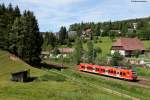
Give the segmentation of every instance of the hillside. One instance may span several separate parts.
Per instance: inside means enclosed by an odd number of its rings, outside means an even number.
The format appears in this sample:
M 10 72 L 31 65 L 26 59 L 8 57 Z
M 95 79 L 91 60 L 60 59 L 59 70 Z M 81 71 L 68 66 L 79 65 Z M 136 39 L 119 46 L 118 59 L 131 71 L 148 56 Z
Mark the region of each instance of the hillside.
M 126 98 L 110 93 L 89 85 L 85 83 L 73 81 L 73 80 L 64 76 L 59 72 L 56 73 L 52 71 L 43 71 L 39 69 L 33 68 L 23 62 L 19 60 L 15 60 L 15 61 L 10 60 L 10 54 L 4 51 L 0 51 L 0 96 L 0 100 L 42 100 L 60 100 L 61 97 L 61 100 L 97 100 L 101 99 L 108 100 L 111 98 L 111 100 L 122 100 Z M 19 83 L 10 81 L 10 74 L 11 72 L 15 72 L 20 70 L 24 70 L 25 69 L 31 69 L 31 76 L 37 77 L 37 80 L 27 83 Z

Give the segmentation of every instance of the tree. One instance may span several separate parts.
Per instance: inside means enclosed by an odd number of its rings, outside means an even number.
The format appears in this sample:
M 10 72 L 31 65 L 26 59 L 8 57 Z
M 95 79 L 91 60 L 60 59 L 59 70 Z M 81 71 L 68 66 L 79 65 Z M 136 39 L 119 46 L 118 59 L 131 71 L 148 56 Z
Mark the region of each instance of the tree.
M 111 41 L 114 41 L 115 37 L 115 34 L 117 33 L 113 32 L 109 31 L 111 32 L 109 32 Z
M 42 35 L 40 34 L 36 18 L 35 17 L 32 12 L 28 11 L 25 11 L 24 14 L 25 15 L 21 17 L 17 19 L 16 19 L 12 27 L 12 30 L 10 34 L 10 41 L 14 41 L 10 44 L 10 47 L 11 51 L 15 53 L 16 51 L 17 56 L 18 56 L 28 63 L 31 64 L 36 64 L 40 62 L 40 56 L 39 58 L 41 51 L 41 47 L 43 40 Z
M 121 65 L 121 64 L 123 60 L 123 56 L 118 52 L 114 52 L 114 54 L 112 56 L 111 65 L 113 66 L 117 66 Z
M 20 45 L 19 44 L 21 41 L 20 42 L 21 38 L 23 42 L 23 39 L 24 35 L 22 33 L 22 25 L 21 18 L 18 18 L 15 20 L 10 33 L 9 34 L 9 51 L 14 54 L 17 55 L 18 55 L 17 50 L 17 49 Z
M 80 64 L 83 53 L 82 41 L 81 40 L 78 36 L 75 42 L 75 46 L 74 55 L 74 59 L 76 64 Z
M 60 29 L 59 34 L 59 41 L 61 45 L 62 45 L 66 44 L 68 37 L 67 31 L 65 27 L 62 26 Z
M 0 6 L 0 15 L 1 13 L 0 18 L 0 48 L 3 49 L 4 49 L 5 45 L 6 45 L 5 42 L 5 30 L 6 32 L 5 28 L 6 30 L 5 18 L 5 14 L 6 8 L 4 4 L 3 4 L 1 5 Z
M 88 63 L 93 63 L 94 55 L 94 49 L 92 41 L 88 41 L 87 44 L 87 50 L 88 48 L 87 53 L 88 59 Z
M 52 50 L 57 44 L 57 39 L 55 35 L 51 32 L 47 32 L 42 34 L 45 34 L 44 38 L 43 42 L 44 41 L 42 46 L 43 50 L 46 50 L 47 46 L 51 46 Z
M 16 17 L 20 17 L 21 16 L 19 7 L 17 5 L 14 10 L 14 16 Z
M 141 52 L 139 51 L 141 50 L 136 49 L 138 50 L 136 50 L 133 52 L 135 57 L 138 58 Z
M 100 35 L 100 26 L 98 25 L 96 25 L 95 30 L 95 34 L 93 35 L 98 36 Z
M 8 36 L 9 38 L 9 33 L 11 32 L 11 28 L 13 24 L 15 19 L 18 17 L 20 17 L 20 11 L 18 7 L 15 7 L 15 10 L 10 3 L 7 8 L 6 6 L 5 8 L 5 5 L 3 4 L 1 5 L 0 6 L 0 48 L 5 49 L 3 50 L 8 50 L 9 44 L 9 40 Z
M 55 55 L 60 54 L 60 52 L 58 48 L 56 46 L 53 51 L 54 56 Z

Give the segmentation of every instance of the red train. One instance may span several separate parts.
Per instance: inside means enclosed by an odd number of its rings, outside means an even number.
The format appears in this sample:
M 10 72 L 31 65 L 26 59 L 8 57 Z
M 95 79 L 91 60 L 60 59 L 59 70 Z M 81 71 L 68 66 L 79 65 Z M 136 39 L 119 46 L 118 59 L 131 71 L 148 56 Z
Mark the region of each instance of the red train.
M 132 80 L 137 80 L 137 72 L 135 70 L 131 69 L 123 68 L 115 66 L 117 67 L 103 66 L 102 66 L 90 64 L 81 63 L 79 66 L 79 70 L 82 71 L 93 73 L 96 73 L 100 75 L 104 75 L 118 78 L 123 79 L 129 80 L 134 81 Z

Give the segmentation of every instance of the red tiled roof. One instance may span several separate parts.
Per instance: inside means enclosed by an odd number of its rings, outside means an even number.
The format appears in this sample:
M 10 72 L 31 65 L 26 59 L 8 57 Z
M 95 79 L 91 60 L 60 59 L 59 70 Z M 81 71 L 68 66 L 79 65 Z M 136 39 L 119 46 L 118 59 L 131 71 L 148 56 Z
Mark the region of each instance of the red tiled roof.
M 71 53 L 75 50 L 72 48 L 59 48 L 59 51 L 62 53 Z
M 124 50 L 145 50 L 144 45 L 138 38 L 121 38 L 119 39 L 115 42 L 113 43 L 112 47 L 116 47 L 120 46 L 124 48 Z

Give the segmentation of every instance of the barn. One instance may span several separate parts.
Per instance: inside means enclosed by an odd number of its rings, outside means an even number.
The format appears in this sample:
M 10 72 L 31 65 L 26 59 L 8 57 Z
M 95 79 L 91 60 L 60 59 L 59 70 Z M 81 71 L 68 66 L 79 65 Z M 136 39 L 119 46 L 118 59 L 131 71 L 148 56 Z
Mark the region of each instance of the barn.
M 145 51 L 144 44 L 141 42 L 143 41 L 141 41 L 137 38 L 121 38 L 119 39 L 115 42 L 112 44 L 111 50 L 111 54 L 115 54 L 113 53 L 117 51 L 120 52 L 121 55 L 126 56 L 130 56 L 134 55 L 134 53 L 137 49 L 142 55 Z
M 29 80 L 27 79 L 31 76 L 29 76 L 30 74 L 30 70 L 26 70 L 22 71 L 11 73 L 12 78 L 11 79 L 12 81 L 21 82 L 25 82 Z

